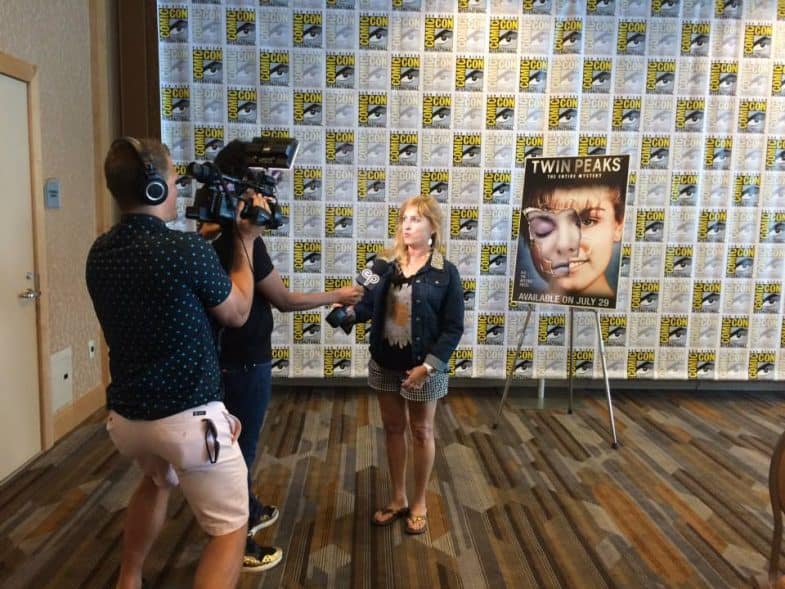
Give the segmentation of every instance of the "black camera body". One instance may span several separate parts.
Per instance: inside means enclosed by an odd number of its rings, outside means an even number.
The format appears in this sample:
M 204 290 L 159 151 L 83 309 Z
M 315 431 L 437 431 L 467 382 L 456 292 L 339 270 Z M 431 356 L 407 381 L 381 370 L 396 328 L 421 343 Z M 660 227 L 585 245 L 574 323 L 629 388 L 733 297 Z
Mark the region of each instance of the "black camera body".
M 267 172 L 268 168 L 288 169 L 292 166 L 298 147 L 297 139 L 290 138 L 271 138 L 257 137 L 250 141 L 233 141 L 223 149 L 228 151 L 224 160 L 229 161 L 232 175 L 224 173 L 217 163 L 209 162 L 200 163 L 192 162 L 187 167 L 188 175 L 203 185 L 196 192 L 193 205 L 186 207 L 186 217 L 197 221 L 230 224 L 234 222 L 239 201 L 246 204 L 240 216 L 256 225 L 276 229 L 283 225 L 284 219 L 277 202 L 276 178 Z M 269 214 L 263 207 L 252 205 L 252 199 L 245 193 L 249 188 L 265 197 L 270 210 Z M 220 151 L 215 161 L 221 161 Z

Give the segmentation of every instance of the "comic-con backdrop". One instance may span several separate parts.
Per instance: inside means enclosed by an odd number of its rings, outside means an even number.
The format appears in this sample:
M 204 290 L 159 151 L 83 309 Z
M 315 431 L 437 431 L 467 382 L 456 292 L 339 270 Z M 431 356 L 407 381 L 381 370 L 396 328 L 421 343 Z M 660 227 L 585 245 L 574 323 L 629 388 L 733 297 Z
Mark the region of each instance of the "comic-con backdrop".
M 265 238 L 275 263 L 291 289 L 314 292 L 350 283 L 369 258 L 389 243 L 395 228 L 397 204 L 414 193 L 429 193 L 443 203 L 448 256 L 462 272 L 466 304 L 465 334 L 450 365 L 456 376 L 503 377 L 509 367 L 519 377 L 566 377 L 566 307 L 539 305 L 520 354 L 514 354 L 525 313 L 509 305 L 521 220 L 521 197 L 527 156 L 629 155 L 629 173 L 615 308 L 600 313 L 612 378 L 724 379 L 785 379 L 785 330 L 782 307 L 785 236 L 785 1 L 701 0 L 298 0 L 158 2 L 162 134 L 182 172 L 189 161 L 211 159 L 229 139 L 259 136 L 296 136 L 301 146 L 294 168 L 283 175 L 278 188 L 288 223 Z M 275 315 L 274 373 L 283 376 L 362 376 L 367 372 L 367 330 L 361 325 L 349 336 L 326 325 L 323 310 Z M 577 377 L 601 375 L 593 312 L 576 312 L 573 360 Z M 191 196 L 191 186 L 181 186 L 181 211 Z

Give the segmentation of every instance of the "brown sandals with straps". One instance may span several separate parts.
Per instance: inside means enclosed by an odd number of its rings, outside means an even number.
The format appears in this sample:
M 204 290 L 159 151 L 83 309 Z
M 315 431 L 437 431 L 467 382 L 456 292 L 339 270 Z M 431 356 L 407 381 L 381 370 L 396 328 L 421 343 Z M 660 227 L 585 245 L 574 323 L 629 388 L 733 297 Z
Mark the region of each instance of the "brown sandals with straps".
M 371 519 L 372 524 L 382 527 L 390 525 L 400 518 L 405 517 L 409 515 L 409 506 L 405 506 L 397 510 L 389 507 L 378 510 L 374 513 Z
M 419 535 L 425 533 L 428 527 L 428 522 L 427 513 L 423 515 L 415 515 L 409 514 L 406 519 L 405 532 L 410 535 Z

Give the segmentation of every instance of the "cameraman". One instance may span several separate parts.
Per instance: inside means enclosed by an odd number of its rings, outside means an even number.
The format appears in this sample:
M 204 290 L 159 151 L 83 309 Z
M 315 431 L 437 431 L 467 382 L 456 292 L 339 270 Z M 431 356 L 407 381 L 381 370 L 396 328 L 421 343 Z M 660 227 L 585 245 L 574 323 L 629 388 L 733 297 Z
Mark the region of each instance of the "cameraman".
M 139 588 L 143 563 L 163 525 L 171 488 L 179 484 L 196 518 L 210 538 L 202 554 L 193 587 L 215 588 L 234 587 L 238 581 L 248 516 L 246 469 L 237 440 L 241 425 L 221 403 L 220 375 L 210 319 L 229 326 L 242 326 L 250 311 L 253 289 L 253 272 L 242 250 L 251 248 L 261 230 L 238 217 L 233 239 L 236 253 L 224 272 L 214 251 L 196 236 L 168 229 L 164 223 L 176 219 L 176 174 L 168 149 L 157 140 L 124 137 L 113 142 L 103 163 L 107 185 L 123 214 L 119 222 L 94 242 L 86 262 L 86 283 L 110 351 L 111 382 L 107 389 L 107 429 L 119 452 L 138 463 L 144 475 L 129 503 L 126 516 L 118 588 Z
M 266 570 L 281 562 L 283 554 L 281 548 L 260 546 L 252 540 L 257 531 L 274 523 L 279 515 L 278 507 L 266 505 L 254 495 L 251 474 L 259 437 L 272 390 L 272 353 L 271 336 L 273 329 L 272 305 L 281 312 L 299 311 L 331 304 L 351 305 L 361 300 L 362 288 L 358 286 L 348 286 L 328 292 L 314 293 L 295 293 L 288 290 L 274 266 L 261 236 L 254 240 L 252 254 L 255 288 L 249 320 L 243 326 L 224 329 L 221 336 L 220 359 L 224 390 L 224 402 L 231 413 L 239 417 L 244 427 L 238 441 L 248 468 L 249 513 L 248 538 L 243 570 Z M 213 244 L 224 267 L 228 267 L 236 254 L 236 240 L 233 226 L 219 226 L 213 223 L 200 223 L 200 233 L 208 239 L 214 238 Z M 235 140 L 226 145 L 217 155 L 214 162 L 224 174 L 243 179 L 250 178 L 243 142 Z

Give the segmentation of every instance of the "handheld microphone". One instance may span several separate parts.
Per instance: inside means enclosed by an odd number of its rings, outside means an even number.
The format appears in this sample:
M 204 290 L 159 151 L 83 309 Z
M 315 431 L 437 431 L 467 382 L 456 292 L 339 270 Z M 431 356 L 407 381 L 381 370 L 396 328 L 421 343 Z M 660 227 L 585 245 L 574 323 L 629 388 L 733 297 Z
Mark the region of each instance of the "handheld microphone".
M 389 263 L 377 256 L 373 261 L 370 267 L 366 267 L 355 277 L 355 282 L 361 286 L 367 291 L 371 291 L 379 284 L 381 277 L 387 270 Z M 340 306 L 334 308 L 325 318 L 329 325 L 335 328 L 341 327 L 346 334 L 350 333 L 355 321 L 354 315 L 348 313 L 345 306 Z

